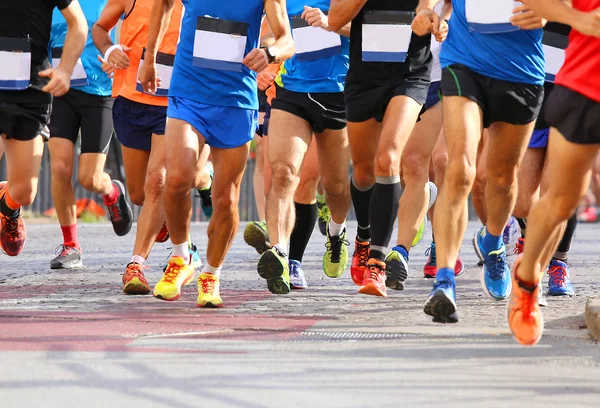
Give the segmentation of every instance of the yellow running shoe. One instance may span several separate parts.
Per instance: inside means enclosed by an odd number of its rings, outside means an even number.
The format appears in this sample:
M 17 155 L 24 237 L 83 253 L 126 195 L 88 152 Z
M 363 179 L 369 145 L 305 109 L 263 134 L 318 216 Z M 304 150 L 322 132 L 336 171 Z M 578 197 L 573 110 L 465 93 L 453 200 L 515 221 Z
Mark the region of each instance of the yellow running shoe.
M 323 257 L 323 270 L 326 275 L 331 278 L 338 278 L 343 275 L 348 263 L 348 249 L 349 243 L 347 239 L 347 232 L 345 228 L 344 229 L 339 236 L 329 236 L 329 230 L 327 227 L 327 235 L 326 252 Z
M 427 230 L 427 225 L 428 219 L 427 214 L 420 225 L 416 235 L 410 247 L 414 247 L 418 245 L 421 241 Z
M 211 273 L 202 273 L 198 279 L 198 292 L 197 307 L 216 308 L 223 307 L 223 302 L 220 296 L 220 278 Z
M 170 258 L 162 278 L 155 286 L 153 291 L 153 295 L 158 298 L 163 300 L 172 301 L 179 299 L 182 286 L 189 284 L 195 278 L 195 269 L 192 263 L 186 265 L 182 257 L 173 257 Z

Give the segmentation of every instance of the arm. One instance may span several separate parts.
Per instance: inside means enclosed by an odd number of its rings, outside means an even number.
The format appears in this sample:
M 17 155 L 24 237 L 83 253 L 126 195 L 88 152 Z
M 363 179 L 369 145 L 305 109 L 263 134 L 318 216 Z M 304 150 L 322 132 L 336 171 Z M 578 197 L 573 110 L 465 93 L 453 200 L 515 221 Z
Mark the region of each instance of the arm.
M 124 11 L 125 13 L 126 0 L 108 0 L 108 1 L 99 18 L 92 28 L 92 38 L 96 47 L 100 52 L 102 56 L 105 56 L 108 49 L 114 45 L 109 32 L 115 27 Z M 103 63 L 103 68 L 108 74 L 116 69 L 123 69 L 128 68 L 130 62 L 126 52 L 130 50 L 128 47 L 115 48 L 109 55 L 108 62 L 99 56 L 100 61 Z
M 435 11 L 433 10 L 434 6 L 438 4 L 440 0 L 420 0 L 416 10 L 417 14 L 411 25 L 413 32 L 420 36 L 424 36 L 433 33 L 438 41 L 443 41 L 447 35 L 448 27 L 447 25 Z M 447 14 L 447 4 L 444 5 L 444 10 Z M 446 4 L 447 0 L 443 0 Z
M 367 0 L 331 0 L 329 13 L 328 16 L 328 24 L 331 30 L 339 33 L 344 36 L 340 31 L 354 19 L 367 2 Z
M 570 7 L 570 4 L 567 4 L 561 0 L 524 0 L 523 2 L 527 7 L 535 12 L 542 17 L 552 21 L 573 26 L 575 26 L 583 13 Z
M 60 64 L 56 69 L 51 68 L 40 72 L 40 76 L 45 77 L 51 77 L 50 81 L 42 90 L 50 93 L 56 96 L 60 96 L 64 94 L 69 90 L 70 84 L 70 79 L 74 68 L 84 49 L 87 37 L 88 27 L 86 19 L 78 2 L 74 1 L 67 7 L 61 11 L 67 23 L 67 32 Z
M 304 10 L 301 16 L 305 21 L 313 27 L 318 27 L 328 31 L 334 31 L 329 24 L 328 16 L 323 13 L 319 8 L 304 6 Z M 351 22 L 342 27 L 341 29 L 335 31 L 336 33 L 349 38 L 350 34 Z

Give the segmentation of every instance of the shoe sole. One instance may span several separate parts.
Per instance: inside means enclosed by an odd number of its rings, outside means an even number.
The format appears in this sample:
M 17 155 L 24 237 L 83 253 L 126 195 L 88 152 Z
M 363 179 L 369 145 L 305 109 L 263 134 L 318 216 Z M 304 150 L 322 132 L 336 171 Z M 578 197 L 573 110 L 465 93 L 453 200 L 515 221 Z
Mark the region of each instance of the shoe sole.
M 440 323 L 457 323 L 458 319 L 456 305 L 440 291 L 436 291 L 427 301 L 424 307 L 424 312 L 428 315 L 433 317 L 433 322 Z
M 290 283 L 290 289 L 295 290 L 303 290 L 308 288 L 308 286 L 304 286 L 294 285 Z
M 176 296 L 172 297 L 166 297 L 160 294 L 157 294 L 153 293 L 153 296 L 159 299 L 166 301 L 174 301 L 178 300 L 181 296 L 181 287 L 185 286 L 191 283 L 195 278 L 196 273 L 195 272 L 195 268 L 194 271 L 191 275 L 184 281 L 179 289 L 179 293 Z
M 383 297 L 387 297 L 387 293 L 386 292 L 382 292 L 377 286 L 372 283 L 367 283 L 367 284 L 361 287 L 358 291 L 359 293 L 369 295 Z
M 546 296 L 557 297 L 566 296 L 570 297 L 574 296 L 574 292 L 552 292 L 548 290 L 546 294 L 548 295 Z
M 247 244 L 255 249 L 261 255 L 272 247 L 268 241 L 268 237 L 264 231 L 258 227 L 254 226 L 256 227 L 250 229 L 246 228 L 244 231 L 244 240 Z
M 66 270 L 79 269 L 83 268 L 83 263 L 84 262 L 80 261 L 76 263 L 71 265 L 55 265 L 51 264 L 50 267 L 51 270 Z
M 270 292 L 274 294 L 288 294 L 290 291 L 290 285 L 283 279 L 285 268 L 274 254 L 270 252 L 266 252 L 260 259 L 257 267 L 258 275 L 267 280 L 267 285 Z
M 391 260 L 386 262 L 386 286 L 391 289 L 398 290 L 403 290 L 404 288 L 403 284 L 406 280 L 409 274 L 405 271 L 402 271 L 401 262 L 395 260 Z
M 149 285 L 142 283 L 138 278 L 134 278 L 123 287 L 123 292 L 128 295 L 145 295 L 151 293 L 151 289 L 150 289 Z
M 115 231 L 116 236 L 124 236 L 128 234 L 132 228 L 133 222 L 133 215 L 131 207 L 127 202 L 127 213 L 130 221 L 127 226 L 123 231 L 119 232 Z M 127 197 L 127 192 L 123 184 L 118 180 L 112 180 L 118 187 L 125 200 L 127 200 L 128 196 Z
M 201 308 L 221 308 L 223 307 L 223 303 L 216 303 L 210 302 L 209 302 L 202 303 L 198 303 L 197 302 L 196 307 Z
M 478 266 L 483 266 L 484 256 L 479 247 L 477 243 L 477 237 L 480 233 L 480 229 L 478 229 L 472 239 L 472 244 L 475 252 L 479 260 Z

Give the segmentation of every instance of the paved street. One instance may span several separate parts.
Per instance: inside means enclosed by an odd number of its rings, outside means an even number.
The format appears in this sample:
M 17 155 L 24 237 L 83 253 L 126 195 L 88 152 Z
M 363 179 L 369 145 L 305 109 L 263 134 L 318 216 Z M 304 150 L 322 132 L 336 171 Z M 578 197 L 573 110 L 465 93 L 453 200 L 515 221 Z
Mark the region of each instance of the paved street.
M 544 311 L 547 331 L 539 346 L 532 348 L 519 347 L 510 336 L 504 318 L 505 303 L 488 300 L 480 289 L 479 270 L 469 241 L 477 225 L 471 223 L 462 253 L 467 272 L 458 278 L 459 324 L 450 326 L 436 325 L 421 310 L 432 283 L 421 276 L 428 241 L 412 250 L 410 277 L 406 289 L 383 299 L 359 295 L 347 272 L 339 281 L 326 278 L 320 269 L 325 240 L 316 229 L 304 263 L 310 288 L 284 296 L 272 296 L 256 272 L 257 253 L 242 242 L 242 226 L 222 274 L 223 310 L 195 309 L 196 285 L 187 286 L 179 302 L 162 302 L 149 296 L 134 297 L 121 294 L 121 276 L 133 245 L 135 229 L 125 238 L 117 238 L 108 224 L 81 225 L 79 232 L 87 268 L 78 271 L 52 272 L 48 265 L 61 236 L 57 225 L 29 225 L 29 242 L 20 258 L 0 257 L 0 397 L 3 407 L 210 407 L 483 407 L 598 407 L 600 396 L 600 345 L 590 339 L 583 316 L 586 298 L 600 292 L 600 226 L 580 225 L 570 257 L 577 297 L 553 299 Z M 147 276 L 153 284 L 160 278 L 161 265 L 169 254 L 168 245 L 159 244 L 152 256 Z M 193 225 L 193 236 L 201 248 L 206 246 L 206 224 Z

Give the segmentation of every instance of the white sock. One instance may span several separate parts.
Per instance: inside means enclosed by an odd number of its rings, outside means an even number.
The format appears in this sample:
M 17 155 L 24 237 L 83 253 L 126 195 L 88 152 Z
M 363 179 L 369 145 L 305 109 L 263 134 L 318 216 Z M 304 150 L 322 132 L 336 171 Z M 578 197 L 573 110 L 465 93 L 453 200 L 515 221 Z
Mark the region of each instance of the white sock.
M 207 263 L 206 263 L 202 270 L 202 273 L 209 273 L 214 275 L 218 278 L 220 278 L 220 274 L 221 272 L 222 266 L 216 267 L 211 266 Z
M 139 255 L 133 255 L 130 261 L 130 263 L 136 263 L 141 265 L 145 265 L 146 263 L 146 259 Z
M 189 263 L 190 258 L 189 247 L 189 242 L 185 242 L 181 244 L 173 244 L 172 254 L 171 257 L 179 257 L 183 258 L 186 264 Z
M 339 236 L 341 233 L 345 228 L 345 220 L 342 224 L 338 224 L 333 221 L 333 219 L 331 219 L 329 223 L 329 236 L 333 237 L 334 236 Z
M 287 254 L 288 248 L 287 250 L 287 245 L 279 243 L 279 244 L 274 245 L 273 247 L 277 249 L 280 253 L 284 254 L 287 259 Z

